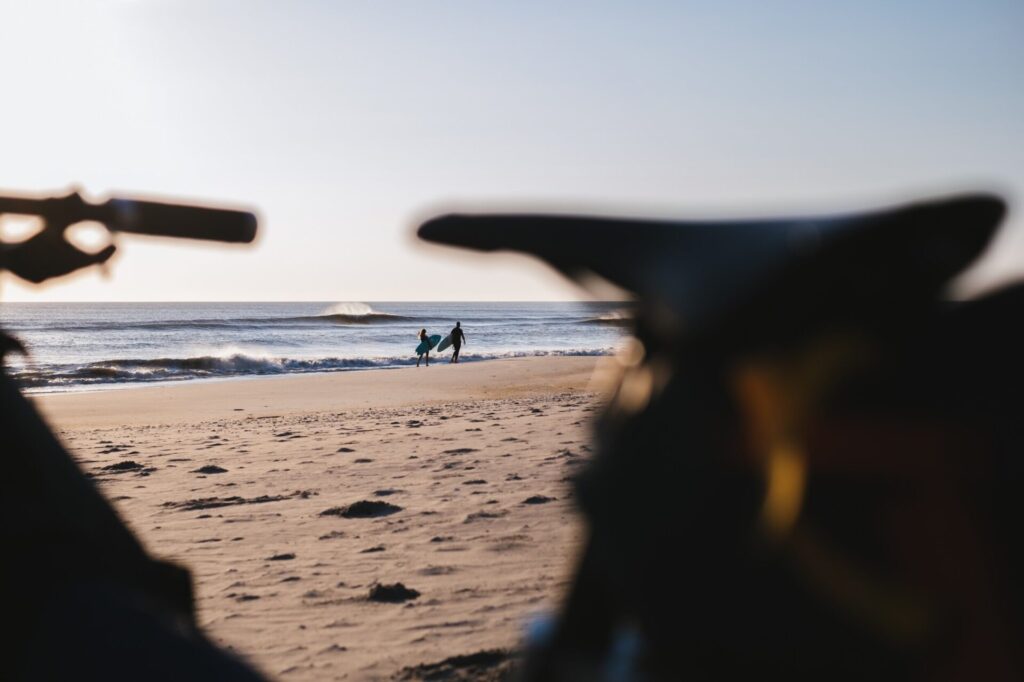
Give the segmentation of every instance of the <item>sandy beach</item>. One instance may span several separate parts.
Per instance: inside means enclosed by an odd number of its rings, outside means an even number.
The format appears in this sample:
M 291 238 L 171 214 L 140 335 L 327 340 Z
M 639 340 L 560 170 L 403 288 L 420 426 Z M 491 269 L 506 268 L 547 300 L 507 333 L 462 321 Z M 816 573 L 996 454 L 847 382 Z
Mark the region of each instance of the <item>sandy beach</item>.
M 571 502 L 570 477 L 590 457 L 589 426 L 606 393 L 605 360 L 587 356 L 514 359 L 414 368 L 189 383 L 117 390 L 36 396 L 35 400 L 73 453 L 153 554 L 188 566 L 193 572 L 201 624 L 215 641 L 246 658 L 270 676 L 290 680 L 418 679 L 415 667 L 482 651 L 516 647 L 530 619 L 553 608 L 567 580 L 583 533 Z

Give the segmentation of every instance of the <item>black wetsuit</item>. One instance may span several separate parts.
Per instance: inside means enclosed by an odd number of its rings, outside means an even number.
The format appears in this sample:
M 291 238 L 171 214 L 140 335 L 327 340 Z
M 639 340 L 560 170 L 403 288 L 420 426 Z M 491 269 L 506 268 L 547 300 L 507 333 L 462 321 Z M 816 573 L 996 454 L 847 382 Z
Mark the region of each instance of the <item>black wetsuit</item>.
M 453 362 L 458 360 L 460 349 L 464 338 L 464 334 L 462 328 L 458 326 L 451 330 L 450 335 L 452 340 L 453 352 L 452 360 Z
M 419 367 L 420 361 L 424 359 L 425 355 L 427 366 L 429 366 L 429 355 L 430 347 L 427 350 L 419 354 L 417 360 L 416 366 Z M 429 335 L 425 333 L 418 336 L 421 342 L 429 344 Z

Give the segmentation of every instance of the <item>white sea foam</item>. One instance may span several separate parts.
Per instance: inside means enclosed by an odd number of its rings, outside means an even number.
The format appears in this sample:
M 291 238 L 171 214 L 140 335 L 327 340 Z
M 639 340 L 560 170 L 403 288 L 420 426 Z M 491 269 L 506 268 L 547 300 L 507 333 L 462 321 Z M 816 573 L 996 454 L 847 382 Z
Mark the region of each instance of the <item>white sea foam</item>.
M 14 379 L 31 392 L 59 391 L 72 387 L 97 387 L 114 384 L 139 383 L 222 377 L 332 372 L 371 369 L 396 368 L 415 364 L 416 356 L 337 357 L 294 358 L 245 353 L 229 348 L 214 354 L 177 358 L 133 359 L 112 360 L 78 365 L 21 367 L 11 369 Z M 464 354 L 459 359 L 464 362 L 531 357 L 562 356 L 597 356 L 613 354 L 614 347 L 600 349 L 568 349 Z
M 355 316 L 372 314 L 376 313 L 369 304 L 358 302 L 338 302 L 323 310 L 320 314 L 321 316 L 342 315 Z

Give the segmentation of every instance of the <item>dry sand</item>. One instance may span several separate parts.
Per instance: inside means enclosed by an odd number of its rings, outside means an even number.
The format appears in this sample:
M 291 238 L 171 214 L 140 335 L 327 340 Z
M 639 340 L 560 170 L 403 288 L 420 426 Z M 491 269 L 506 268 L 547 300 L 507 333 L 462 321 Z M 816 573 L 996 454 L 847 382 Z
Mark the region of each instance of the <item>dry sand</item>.
M 568 579 L 583 532 L 571 500 L 569 478 L 588 458 L 589 422 L 599 407 L 606 384 L 594 357 L 520 359 L 401 369 L 213 382 L 37 397 L 36 401 L 74 454 L 153 554 L 188 566 L 193 571 L 201 624 L 216 642 L 242 655 L 268 674 L 285 680 L 392 679 L 406 668 L 479 651 L 517 646 L 528 618 L 553 608 Z M 368 600 L 372 586 L 399 583 L 420 595 L 394 604 Z M 372 516 L 349 518 L 362 510 Z

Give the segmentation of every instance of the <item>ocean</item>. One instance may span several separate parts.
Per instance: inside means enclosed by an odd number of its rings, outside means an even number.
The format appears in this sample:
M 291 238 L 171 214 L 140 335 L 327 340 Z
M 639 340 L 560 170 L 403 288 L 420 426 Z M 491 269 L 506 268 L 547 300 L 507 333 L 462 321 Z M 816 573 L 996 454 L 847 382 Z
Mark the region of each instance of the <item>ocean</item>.
M 601 355 L 613 353 L 627 331 L 628 303 L 434 303 L 420 302 L 338 303 L 308 302 L 206 303 L 0 303 L 0 328 L 26 345 L 28 356 L 9 355 L 6 370 L 28 393 L 108 388 L 162 382 L 365 369 L 390 369 L 415 365 L 419 329 L 444 336 L 460 320 L 467 336 L 459 361 L 551 355 Z M 430 359 L 447 362 L 451 350 Z

